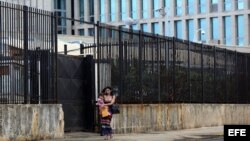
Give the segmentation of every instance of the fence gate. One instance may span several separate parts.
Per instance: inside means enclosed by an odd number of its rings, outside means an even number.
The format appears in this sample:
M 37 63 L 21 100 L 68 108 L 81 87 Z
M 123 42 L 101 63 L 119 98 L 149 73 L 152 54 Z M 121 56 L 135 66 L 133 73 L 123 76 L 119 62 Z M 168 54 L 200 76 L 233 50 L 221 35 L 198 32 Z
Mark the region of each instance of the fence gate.
M 94 119 L 95 107 L 94 100 L 95 102 L 94 91 L 94 64 L 92 56 L 82 57 L 58 55 L 58 64 L 57 68 L 58 76 L 58 103 L 62 104 L 64 112 L 65 131 L 94 131 Z

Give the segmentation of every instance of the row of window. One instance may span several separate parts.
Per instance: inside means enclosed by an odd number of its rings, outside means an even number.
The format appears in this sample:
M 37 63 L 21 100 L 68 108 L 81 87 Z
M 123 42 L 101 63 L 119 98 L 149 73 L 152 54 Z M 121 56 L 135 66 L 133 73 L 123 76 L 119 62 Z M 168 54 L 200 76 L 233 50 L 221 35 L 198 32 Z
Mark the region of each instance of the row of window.
M 151 8 L 153 18 L 156 18 L 161 16 L 161 14 L 165 14 L 165 13 L 160 13 L 160 12 L 156 10 L 165 7 L 166 12 L 166 14 L 170 15 L 171 15 L 171 4 L 172 0 L 140 0 L 141 5 L 140 6 L 141 11 L 139 11 L 138 4 L 138 0 L 130 0 L 129 5 L 130 3 L 130 7 L 128 4 L 128 0 L 120 0 L 120 11 L 116 11 L 118 10 L 116 8 L 118 3 L 117 0 L 109 0 L 109 4 L 110 10 L 108 11 L 109 19 L 104 15 L 108 12 L 104 10 L 106 9 L 105 4 L 108 0 L 100 0 L 100 21 L 103 22 L 111 21 L 116 21 L 116 14 L 118 13 L 120 17 L 121 20 L 125 20 L 129 15 L 130 18 L 130 16 L 134 19 L 138 19 L 138 13 L 140 13 L 142 19 L 152 18 L 149 15 L 149 5 L 151 4 L 152 10 Z M 191 15 L 198 13 L 201 13 L 218 12 L 219 5 L 218 0 L 211 0 L 210 5 L 210 9 L 207 9 L 207 1 L 205 0 L 187 0 L 186 3 L 186 13 L 184 13 L 183 8 L 184 1 L 182 0 L 175 0 L 173 5 L 174 7 L 174 15 L 176 16 Z M 222 6 L 224 11 L 243 10 L 245 5 L 243 0 L 223 0 L 223 4 Z M 195 10 L 196 2 L 198 3 L 197 8 L 197 12 Z M 130 9 L 132 14 L 128 15 L 128 10 Z M 235 7 L 232 6 L 235 5 Z

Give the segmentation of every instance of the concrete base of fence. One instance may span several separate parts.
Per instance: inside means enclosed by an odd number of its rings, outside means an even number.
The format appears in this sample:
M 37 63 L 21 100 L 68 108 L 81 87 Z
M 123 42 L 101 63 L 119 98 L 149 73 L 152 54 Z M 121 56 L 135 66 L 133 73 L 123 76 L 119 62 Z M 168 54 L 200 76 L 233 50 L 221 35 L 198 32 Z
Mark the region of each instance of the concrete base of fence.
M 43 104 L 39 105 L 33 104 L 22 105 L 16 104 L 1 104 L 0 107 L 0 141 L 21 141 L 38 140 L 42 139 L 61 138 L 64 136 L 64 114 L 62 109 L 62 105 L 58 104 Z
M 196 128 L 200 127 L 221 126 L 225 124 L 250 124 L 250 104 L 127 104 L 120 104 L 120 114 L 114 114 L 112 121 L 112 126 L 115 133 L 135 133 L 155 131 L 163 131 L 181 129 Z

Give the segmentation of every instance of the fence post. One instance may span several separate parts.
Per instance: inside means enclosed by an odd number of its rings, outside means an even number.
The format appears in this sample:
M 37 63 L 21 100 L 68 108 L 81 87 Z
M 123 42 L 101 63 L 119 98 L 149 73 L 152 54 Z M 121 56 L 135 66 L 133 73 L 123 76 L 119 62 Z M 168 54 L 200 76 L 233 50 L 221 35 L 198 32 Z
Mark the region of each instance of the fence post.
M 202 103 L 204 103 L 204 72 L 203 59 L 203 46 L 205 45 L 201 44 L 201 75 L 202 79 L 201 77 L 202 85 Z
M 82 44 L 80 44 L 80 54 L 84 54 L 84 45 Z
M 225 79 L 224 77 L 225 83 L 225 98 L 224 99 L 226 104 L 227 102 L 227 49 L 226 48 L 224 49 L 225 53 L 225 69 L 224 67 L 225 71 Z
M 64 48 L 64 54 L 67 55 L 67 45 L 65 43 Z
M 237 66 L 238 62 L 237 64 L 238 59 L 237 52 L 235 49 L 235 84 L 236 88 L 235 93 L 236 99 L 236 103 L 238 103 L 238 71 Z
M 159 61 L 160 53 L 160 49 L 159 40 L 159 36 L 157 33 L 157 57 L 156 55 L 157 59 L 157 83 L 158 89 L 157 87 L 158 91 L 158 102 L 160 103 L 161 98 L 160 95 L 160 61 L 159 63 L 160 59 Z
M 124 91 L 123 90 L 123 74 L 124 76 L 123 71 L 123 51 L 122 38 L 121 31 L 122 33 L 121 26 L 119 26 L 118 31 L 118 36 L 119 52 L 119 74 L 120 72 L 119 77 L 119 92 L 122 98 L 123 94 Z
M 23 6 L 23 34 L 24 38 L 23 36 L 24 42 L 24 103 L 27 104 L 28 87 L 28 8 L 27 6 Z
M 175 70 L 176 56 L 176 52 L 175 41 L 175 37 L 173 37 L 172 40 L 173 54 L 173 101 L 176 102 L 175 99 L 176 101 L 175 96 L 176 92 L 175 83 Z
M 213 46 L 214 50 L 214 73 L 213 78 L 214 82 L 214 86 L 213 90 L 214 88 L 213 100 L 215 100 L 216 90 L 216 76 L 215 78 L 216 74 L 216 48 L 217 47 Z M 215 102 L 216 104 L 216 101 L 212 101 Z
M 190 41 L 187 42 L 189 42 L 188 45 L 188 87 L 189 99 L 189 103 L 191 103 L 191 85 L 190 72 Z
M 36 48 L 37 60 L 37 69 L 38 83 L 38 104 L 41 104 L 41 74 L 40 71 L 41 73 L 41 68 L 40 63 L 41 65 L 40 58 L 41 57 L 40 54 L 41 56 L 40 51 L 40 47 L 38 47 Z
M 97 91 L 99 94 L 100 90 L 100 54 L 101 56 L 100 51 L 100 24 L 98 20 L 97 22 L 97 26 L 96 24 L 97 32 L 97 36 L 96 34 L 97 38 L 96 36 L 97 40 Z
M 139 32 L 139 53 L 138 51 L 139 55 L 139 59 L 138 57 L 139 61 L 139 72 L 138 70 L 139 74 L 139 93 L 141 97 L 141 101 L 143 104 L 143 92 L 142 87 L 143 83 L 142 76 L 143 71 L 142 70 L 142 45 L 143 47 L 142 40 L 142 33 L 140 29 Z

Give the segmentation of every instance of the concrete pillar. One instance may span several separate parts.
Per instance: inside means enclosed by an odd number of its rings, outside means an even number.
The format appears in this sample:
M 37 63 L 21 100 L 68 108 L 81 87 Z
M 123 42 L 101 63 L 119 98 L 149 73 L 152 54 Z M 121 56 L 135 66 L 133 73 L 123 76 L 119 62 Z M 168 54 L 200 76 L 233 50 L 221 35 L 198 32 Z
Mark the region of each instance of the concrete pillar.
M 94 12 L 95 19 L 95 23 L 98 21 L 100 21 L 100 7 L 99 0 L 94 0 L 95 7 Z
M 244 37 L 244 46 L 248 46 L 250 42 L 249 41 L 249 15 L 248 14 L 244 14 L 244 26 L 245 30 L 244 28 L 245 33 L 243 34 L 245 34 Z

